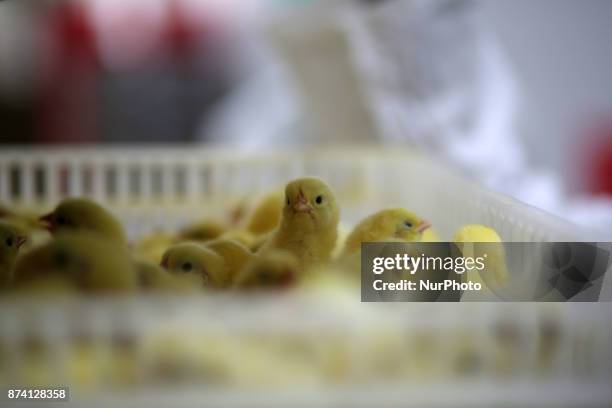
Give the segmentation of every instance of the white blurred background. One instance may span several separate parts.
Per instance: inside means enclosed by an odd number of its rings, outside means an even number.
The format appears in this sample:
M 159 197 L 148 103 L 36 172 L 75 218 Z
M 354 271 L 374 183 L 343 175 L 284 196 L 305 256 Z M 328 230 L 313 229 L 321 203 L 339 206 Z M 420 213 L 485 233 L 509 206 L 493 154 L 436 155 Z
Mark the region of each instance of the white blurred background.
M 0 3 L 0 142 L 15 144 L 154 143 L 217 143 L 247 150 L 289 144 L 349 143 L 409 143 L 447 162 L 489 187 L 583 225 L 608 231 L 612 230 L 612 87 L 612 3 L 605 0 L 478 1 L 474 0 L 243 0 L 55 1 L 8 1 Z

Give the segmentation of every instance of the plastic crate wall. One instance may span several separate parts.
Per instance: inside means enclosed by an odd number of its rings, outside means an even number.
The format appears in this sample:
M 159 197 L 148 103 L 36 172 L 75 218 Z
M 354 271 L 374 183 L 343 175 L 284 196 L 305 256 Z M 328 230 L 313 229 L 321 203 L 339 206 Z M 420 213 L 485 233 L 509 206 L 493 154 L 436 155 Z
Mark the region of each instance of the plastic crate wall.
M 132 238 L 160 226 L 173 228 L 199 216 L 218 213 L 238 199 L 277 187 L 294 178 L 306 175 L 320 176 L 331 184 L 339 198 L 343 221 L 351 223 L 384 206 L 403 205 L 430 219 L 443 239 L 450 239 L 458 226 L 470 223 L 482 223 L 494 227 L 506 241 L 584 240 L 586 232 L 551 215 L 476 185 L 442 164 L 405 148 L 387 149 L 368 147 L 345 149 L 337 148 L 265 153 L 249 153 L 191 147 L 117 147 L 9 149 L 0 152 L 0 201 L 12 205 L 49 209 L 64 196 L 91 196 L 115 210 L 127 225 Z

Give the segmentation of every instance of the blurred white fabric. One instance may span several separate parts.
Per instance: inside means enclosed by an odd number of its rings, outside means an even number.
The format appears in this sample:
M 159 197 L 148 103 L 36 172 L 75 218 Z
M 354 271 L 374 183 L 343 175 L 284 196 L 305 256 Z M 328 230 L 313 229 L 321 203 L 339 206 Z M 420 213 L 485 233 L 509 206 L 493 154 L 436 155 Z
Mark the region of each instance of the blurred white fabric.
M 513 72 L 500 47 L 482 19 L 479 3 L 471 0 L 421 0 L 362 2 L 345 0 L 336 2 L 319 1 L 282 15 L 267 32 L 284 65 L 272 53 L 261 57 L 258 73 L 228 104 L 213 127 L 206 130 L 211 134 L 233 136 L 222 141 L 249 147 L 283 143 L 349 142 L 375 139 L 408 141 L 437 155 L 488 187 L 587 227 L 612 231 L 612 203 L 608 200 L 574 198 L 570 200 L 558 175 L 544 169 L 535 168 L 527 162 L 524 148 L 514 127 L 517 107 L 520 101 Z

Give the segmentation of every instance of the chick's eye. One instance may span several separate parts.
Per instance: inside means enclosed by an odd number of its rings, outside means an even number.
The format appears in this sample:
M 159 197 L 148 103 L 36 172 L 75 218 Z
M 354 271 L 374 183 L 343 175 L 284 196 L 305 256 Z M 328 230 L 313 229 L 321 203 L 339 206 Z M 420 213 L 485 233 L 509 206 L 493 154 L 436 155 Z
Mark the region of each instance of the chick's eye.
M 412 228 L 413 226 L 413 224 L 409 221 L 405 221 L 404 224 L 407 228 Z
M 13 238 L 9 237 L 7 237 L 5 242 L 8 247 L 12 247 L 13 245 Z
M 56 223 L 59 225 L 65 225 L 66 223 L 66 219 L 62 216 L 58 216 L 56 219 Z
M 290 205 L 290 200 L 288 196 L 286 199 L 286 204 L 289 205 Z
M 181 267 L 182 271 L 187 272 L 188 272 L 192 271 L 193 267 L 193 266 L 190 262 L 186 262 L 181 265 Z
M 315 200 L 316 204 L 322 204 L 323 200 L 323 196 L 322 195 L 318 195 L 320 196 L 317 196 Z

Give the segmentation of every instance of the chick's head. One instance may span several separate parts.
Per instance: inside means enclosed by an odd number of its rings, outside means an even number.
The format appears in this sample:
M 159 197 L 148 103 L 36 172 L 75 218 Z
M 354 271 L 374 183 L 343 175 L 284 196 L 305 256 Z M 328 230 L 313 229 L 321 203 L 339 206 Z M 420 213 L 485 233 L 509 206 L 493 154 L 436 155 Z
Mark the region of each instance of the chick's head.
M 359 250 L 362 242 L 370 242 L 390 240 L 397 240 L 411 242 L 422 241 L 423 232 L 429 228 L 431 224 L 414 214 L 414 213 L 403 208 L 388 208 L 380 211 L 369 216 L 357 224 L 346 240 L 345 249 L 345 253 L 351 253 Z
M 0 221 L 0 264 L 15 259 L 21 246 L 26 242 L 27 238 L 26 236 L 20 228 L 7 222 Z
M 284 226 L 305 231 L 315 231 L 327 228 L 331 226 L 336 227 L 339 220 L 339 210 L 334 195 L 328 185 L 318 178 L 303 178 L 290 182 L 285 189 L 285 205 L 283 209 L 283 217 L 282 222 Z
M 173 245 L 167 249 L 162 258 L 161 262 L 161 266 L 175 276 L 179 276 L 187 280 L 192 280 L 200 282 L 202 286 L 217 288 L 226 287 L 229 283 L 230 279 L 224 259 L 212 250 L 192 242 L 186 242 Z
M 52 212 L 40 218 L 52 233 L 58 233 L 66 231 L 88 231 L 99 234 L 107 238 L 123 244 L 127 242 L 124 230 L 119 221 L 106 209 L 92 200 L 84 198 L 68 198 L 59 203 L 53 212 Z
M 18 255 L 19 249 L 26 240 L 26 237 L 19 228 L 7 222 L 0 221 L 0 288 L 10 285 L 12 280 L 13 268 Z
M 137 289 L 138 283 L 137 275 L 128 252 L 125 247 L 94 233 L 81 231 L 77 232 L 66 232 L 59 234 L 50 242 L 27 253 L 18 260 L 15 269 L 15 281 L 17 286 L 27 286 L 33 284 L 40 280 L 56 279 L 64 281 L 72 287 L 85 292 L 118 292 L 133 291 Z
M 401 208 L 387 210 L 386 216 L 388 217 L 389 227 L 391 228 L 392 234 L 388 237 L 395 237 L 405 241 L 419 241 L 421 238 L 424 231 L 431 227 L 431 223 L 422 219 L 412 212 L 402 208 Z

